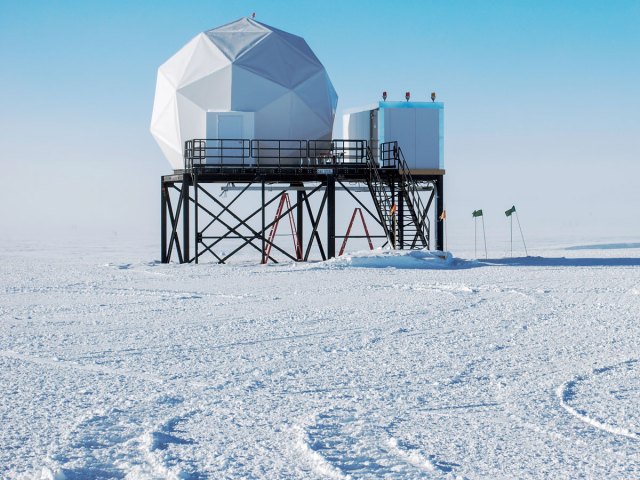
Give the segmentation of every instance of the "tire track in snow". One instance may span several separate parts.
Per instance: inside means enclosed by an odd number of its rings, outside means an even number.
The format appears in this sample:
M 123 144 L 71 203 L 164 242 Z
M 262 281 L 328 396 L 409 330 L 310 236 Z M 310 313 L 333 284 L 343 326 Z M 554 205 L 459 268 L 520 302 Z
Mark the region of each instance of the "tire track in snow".
M 169 449 L 171 445 L 192 445 L 193 441 L 177 437 L 176 426 L 194 415 L 198 411 L 181 408 L 182 413 L 177 414 L 173 411 L 183 400 L 161 396 L 147 404 L 126 408 L 113 408 L 96 410 L 82 417 L 74 426 L 69 429 L 61 440 L 52 444 L 47 457 L 44 461 L 43 471 L 52 478 L 61 478 L 69 480 L 90 478 L 103 479 L 113 478 L 136 479 L 167 479 L 174 480 L 192 478 L 198 474 L 185 471 L 179 457 L 171 453 Z M 160 421 L 152 420 L 159 410 L 170 410 L 170 414 Z
M 386 442 L 391 452 L 401 458 L 405 459 L 407 462 L 416 467 L 429 472 L 437 472 L 439 469 L 433 462 L 416 451 L 408 449 L 403 445 L 394 437 L 389 437 Z
M 304 426 L 298 425 L 294 427 L 294 440 L 296 449 L 300 451 L 313 472 L 322 478 L 339 479 L 374 478 L 427 478 L 435 475 L 450 474 L 453 464 L 435 461 L 432 456 L 425 456 L 419 449 L 390 435 L 387 428 L 375 425 L 368 421 L 369 415 L 360 415 L 353 409 L 334 408 L 326 412 L 318 414 Z
M 164 421 L 151 428 L 145 430 L 143 434 L 136 439 L 137 446 L 142 455 L 142 461 L 128 462 L 126 479 L 155 479 L 178 480 L 187 479 L 196 476 L 185 471 L 179 464 L 179 458 L 173 458 L 167 454 L 167 450 L 171 444 L 182 445 L 192 445 L 193 441 L 179 438 L 175 434 L 175 427 L 195 414 L 196 410 L 192 410 L 181 415 L 171 416 Z
M 622 436 L 636 440 L 640 440 L 640 433 L 631 430 L 627 428 L 611 425 L 589 416 L 587 412 L 575 408 L 570 405 L 570 401 L 576 396 L 575 389 L 578 384 L 588 379 L 590 375 L 580 375 L 571 380 L 565 382 L 556 389 L 556 394 L 563 409 L 579 420 L 599 430 L 615 435 Z M 592 370 L 591 375 L 597 375 L 625 365 L 628 369 L 632 365 L 637 364 L 638 360 L 629 360 L 613 366 Z
M 308 435 L 302 427 L 298 425 L 294 426 L 295 440 L 295 446 L 303 455 L 311 466 L 312 470 L 321 477 L 331 479 L 338 480 L 352 478 L 345 475 L 328 461 L 317 451 L 311 447 L 311 440 Z

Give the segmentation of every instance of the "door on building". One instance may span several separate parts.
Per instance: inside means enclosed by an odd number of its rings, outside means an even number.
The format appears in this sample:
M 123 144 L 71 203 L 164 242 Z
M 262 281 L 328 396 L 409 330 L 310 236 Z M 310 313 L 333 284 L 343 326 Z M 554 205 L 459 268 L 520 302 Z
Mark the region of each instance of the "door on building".
M 227 164 L 242 164 L 245 156 L 242 139 L 244 131 L 243 116 L 236 114 L 219 114 L 217 125 L 217 138 L 220 139 L 220 152 L 222 159 L 222 163 Z
M 369 136 L 369 144 L 376 163 L 379 163 L 379 158 L 378 151 L 379 153 L 378 130 L 378 116 L 379 110 L 375 109 L 370 111 Z

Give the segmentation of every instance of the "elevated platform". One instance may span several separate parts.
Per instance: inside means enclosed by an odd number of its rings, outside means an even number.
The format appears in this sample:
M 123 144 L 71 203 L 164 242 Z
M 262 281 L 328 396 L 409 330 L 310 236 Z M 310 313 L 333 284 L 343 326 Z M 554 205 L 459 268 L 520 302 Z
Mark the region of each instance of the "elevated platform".
M 323 182 L 329 174 L 340 180 L 351 182 L 366 182 L 368 178 L 367 168 L 360 167 L 356 168 L 349 166 L 325 166 L 321 168 L 281 168 L 264 165 L 257 167 L 236 167 L 228 165 L 219 168 L 212 165 L 193 169 L 176 170 L 171 174 L 162 176 L 163 180 L 171 182 L 182 181 L 184 175 L 197 175 L 199 183 L 233 183 L 263 181 L 270 183 L 309 182 Z M 430 181 L 439 179 L 445 174 L 445 170 L 409 170 L 409 172 L 416 181 Z M 400 178 L 402 172 L 396 170 L 379 168 L 379 175 L 390 180 Z
M 294 140 L 196 139 L 185 142 L 185 168 L 162 177 L 162 262 L 169 262 L 175 248 L 180 262 L 198 262 L 202 254 L 209 253 L 221 264 L 248 245 L 261 253 L 262 262 L 277 261 L 270 253 L 272 249 L 292 260 L 308 260 L 314 241 L 323 259 L 335 257 L 335 239 L 344 237 L 336 235 L 336 189 L 348 192 L 347 198 L 369 214 L 382 230 L 381 234 L 372 236 L 386 240 L 383 244 L 396 248 L 431 248 L 432 236 L 428 212 L 433 209 L 436 223 L 435 248 L 441 250 L 443 242 L 443 226 L 440 220 L 443 210 L 443 170 L 410 170 L 397 142 L 385 142 L 375 156 L 366 140 L 344 140 L 322 141 Z M 293 255 L 273 242 L 279 220 L 288 216 L 297 251 Z M 244 218 L 237 210 L 240 196 L 257 189 L 262 192 L 260 207 Z M 226 205 L 206 190 L 210 184 L 222 184 L 233 185 L 240 193 Z M 223 241 L 235 239 L 241 245 L 229 254 L 218 254 L 213 249 Z M 319 234 L 320 218 L 327 207 L 327 239 L 324 247 Z M 273 222 L 267 223 L 266 208 L 279 199 L 281 203 Z M 312 232 L 304 252 L 303 226 L 305 222 L 311 224 Z M 322 197 L 318 210 L 313 212 L 308 198 L 319 193 Z M 363 191 L 369 193 L 369 204 L 356 194 Z M 266 199 L 267 185 L 270 191 L 277 190 L 277 194 L 270 199 Z M 289 191 L 296 194 L 296 201 L 290 206 Z M 224 231 L 220 234 L 210 234 L 216 225 Z M 196 248 L 193 258 L 189 247 L 193 239 Z M 207 218 L 204 229 L 199 218 L 203 213 Z M 344 212 L 347 205 L 342 201 L 339 211 Z M 194 217 L 194 226 L 189 225 L 191 213 Z M 171 191 L 179 195 L 172 202 Z M 295 209 L 297 221 L 290 216 Z M 285 200 L 289 208 L 282 211 Z M 425 191 L 429 198 L 421 199 Z M 252 224 L 259 218 L 260 225 Z

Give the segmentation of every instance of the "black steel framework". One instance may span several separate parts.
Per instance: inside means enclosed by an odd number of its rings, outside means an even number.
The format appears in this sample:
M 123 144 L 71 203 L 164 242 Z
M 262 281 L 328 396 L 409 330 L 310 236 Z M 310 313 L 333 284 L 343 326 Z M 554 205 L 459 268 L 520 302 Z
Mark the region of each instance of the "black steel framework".
M 185 168 L 161 178 L 161 261 L 168 264 L 175 255 L 180 263 L 197 262 L 205 255 L 222 264 L 246 248 L 254 249 L 261 260 L 277 262 L 277 257 L 298 261 L 298 255 L 269 240 L 269 231 L 276 222 L 294 213 L 298 240 L 303 252 L 302 259 L 308 261 L 315 245 L 323 261 L 336 256 L 336 240 L 345 238 L 336 234 L 336 190 L 342 191 L 371 217 L 379 227 L 380 234 L 371 236 L 396 249 L 432 248 L 443 250 L 443 224 L 441 220 L 444 202 L 443 170 L 410 172 L 398 142 L 381 143 L 375 156 L 366 140 L 289 140 L 193 139 L 185 143 Z M 275 218 L 268 218 L 267 209 L 288 192 L 296 192 L 289 207 L 279 210 Z M 239 208 L 242 199 L 257 188 L 260 192 L 260 202 L 247 212 Z M 231 199 L 220 199 L 211 192 L 211 185 L 232 185 L 228 190 L 234 192 Z M 326 222 L 326 236 L 324 244 L 319 231 L 324 214 Z M 366 190 L 371 201 L 368 206 L 357 193 Z M 432 233 L 430 211 L 436 224 L 434 239 Z M 221 247 L 228 240 L 235 240 L 231 249 Z M 304 241 L 305 219 L 311 229 Z

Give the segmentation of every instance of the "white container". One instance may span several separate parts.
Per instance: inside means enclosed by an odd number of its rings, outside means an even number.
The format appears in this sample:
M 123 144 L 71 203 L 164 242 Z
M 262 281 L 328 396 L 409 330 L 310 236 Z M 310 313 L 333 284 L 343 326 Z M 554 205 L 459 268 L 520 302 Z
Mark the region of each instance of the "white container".
M 380 102 L 360 108 L 352 109 L 346 111 L 343 118 L 343 138 L 350 140 L 368 140 L 377 160 L 379 144 L 396 140 L 403 153 L 410 170 L 415 171 L 423 171 L 444 170 L 444 146 L 443 137 L 444 115 L 444 104 L 440 102 Z

